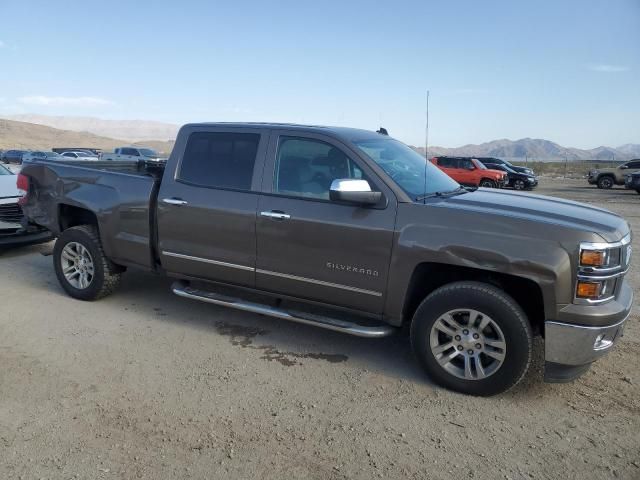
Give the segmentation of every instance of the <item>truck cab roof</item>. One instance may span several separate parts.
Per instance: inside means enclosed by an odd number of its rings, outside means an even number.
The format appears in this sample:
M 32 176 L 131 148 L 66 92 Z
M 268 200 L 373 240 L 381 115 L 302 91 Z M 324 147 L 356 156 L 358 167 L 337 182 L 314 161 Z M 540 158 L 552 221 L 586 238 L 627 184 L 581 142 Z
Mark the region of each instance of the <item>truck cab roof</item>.
M 350 140 L 358 139 L 379 138 L 382 134 L 362 129 L 333 126 L 312 125 L 289 123 L 267 122 L 203 122 L 201 123 L 193 123 L 184 125 L 183 128 L 204 127 L 236 128 L 259 129 L 280 129 L 295 130 L 306 133 L 315 133 L 329 135 Z

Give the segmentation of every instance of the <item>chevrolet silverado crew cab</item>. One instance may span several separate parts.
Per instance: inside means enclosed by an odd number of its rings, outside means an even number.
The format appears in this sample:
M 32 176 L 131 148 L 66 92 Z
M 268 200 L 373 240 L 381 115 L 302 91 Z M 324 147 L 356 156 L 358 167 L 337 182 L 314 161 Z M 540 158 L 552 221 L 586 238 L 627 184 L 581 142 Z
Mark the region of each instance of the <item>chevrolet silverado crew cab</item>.
M 406 145 L 383 134 L 355 129 L 281 124 L 216 124 L 190 124 L 181 128 L 171 156 L 165 163 L 146 161 L 87 162 L 35 160 L 25 165 L 18 180 L 27 192 L 21 202 L 29 220 L 52 231 L 57 237 L 53 255 L 54 270 L 64 291 L 78 300 L 95 300 L 114 292 L 126 268 L 139 268 L 176 278 L 171 290 L 178 296 L 366 337 L 383 337 L 407 325 L 415 357 L 433 380 L 450 389 L 474 395 L 493 395 L 514 386 L 530 367 L 534 335 L 544 336 L 547 381 L 567 381 L 586 371 L 594 360 L 613 349 L 632 307 L 633 292 L 625 277 L 631 261 L 631 230 L 626 220 L 605 210 L 570 201 L 485 188 L 467 190 Z

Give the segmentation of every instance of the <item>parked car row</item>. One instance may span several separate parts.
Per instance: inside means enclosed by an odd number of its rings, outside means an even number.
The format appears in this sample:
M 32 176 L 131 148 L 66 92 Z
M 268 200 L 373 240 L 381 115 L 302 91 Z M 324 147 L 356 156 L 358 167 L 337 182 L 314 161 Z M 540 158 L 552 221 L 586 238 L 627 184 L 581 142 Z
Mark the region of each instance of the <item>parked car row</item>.
M 161 155 L 152 149 L 139 147 L 118 147 L 113 152 L 103 153 L 98 149 L 80 148 L 55 148 L 50 151 L 8 150 L 0 154 L 0 161 L 6 164 L 13 164 L 20 165 L 24 161 L 31 161 L 35 159 L 96 161 L 101 159 L 117 161 L 126 160 L 151 160 L 156 161 L 165 159 Z
M 490 157 L 460 157 L 440 156 L 431 158 L 431 162 L 459 183 L 466 186 L 494 188 L 512 188 L 518 190 L 529 190 L 535 188 L 538 184 L 538 179 L 530 168 L 515 166 L 504 160 Z

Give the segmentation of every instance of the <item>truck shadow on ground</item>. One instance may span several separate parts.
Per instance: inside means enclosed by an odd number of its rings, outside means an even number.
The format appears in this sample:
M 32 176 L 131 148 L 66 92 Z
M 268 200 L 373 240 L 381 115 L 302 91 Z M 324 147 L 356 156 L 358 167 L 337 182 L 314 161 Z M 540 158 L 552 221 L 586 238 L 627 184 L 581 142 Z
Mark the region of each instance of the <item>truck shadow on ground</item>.
M 438 388 L 423 372 L 413 357 L 409 340 L 408 328 L 404 328 L 394 335 L 379 339 L 360 338 L 267 316 L 250 313 L 167 295 L 173 280 L 154 275 L 130 271 L 124 277 L 122 287 L 113 297 L 113 301 L 124 303 L 133 302 L 139 310 L 153 311 L 158 320 L 176 323 L 187 329 L 191 327 L 215 330 L 217 334 L 227 337 L 232 345 L 259 352 L 261 359 L 294 368 L 303 367 L 306 359 L 320 360 L 335 364 L 349 362 L 362 369 L 388 377 L 402 379 L 433 388 Z M 507 395 L 527 396 L 532 387 L 540 384 L 542 375 L 541 342 L 536 342 L 532 367 L 527 378 Z

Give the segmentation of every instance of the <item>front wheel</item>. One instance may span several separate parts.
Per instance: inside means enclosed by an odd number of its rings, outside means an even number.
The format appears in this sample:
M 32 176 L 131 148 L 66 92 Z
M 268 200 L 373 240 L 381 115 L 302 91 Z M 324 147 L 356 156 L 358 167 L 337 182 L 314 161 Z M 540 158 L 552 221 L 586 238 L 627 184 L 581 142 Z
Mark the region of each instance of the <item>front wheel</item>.
M 417 359 L 433 380 L 443 387 L 466 394 L 488 396 L 504 392 L 519 382 L 528 370 L 532 355 L 532 332 L 525 313 L 512 297 L 494 286 L 479 282 L 464 281 L 448 284 L 434 291 L 421 303 L 414 316 L 411 326 L 411 343 Z
M 479 185 L 480 187 L 491 188 L 496 188 L 497 186 L 496 182 L 490 179 L 482 179 Z
M 598 188 L 605 189 L 610 189 L 614 186 L 614 182 L 611 176 L 603 176 L 598 179 L 598 180 L 597 184 Z
M 524 190 L 526 187 L 526 185 L 524 181 L 519 179 L 517 180 L 515 180 L 513 185 L 515 190 Z
M 56 240 L 53 253 L 54 268 L 59 282 L 68 295 L 74 298 L 82 300 L 95 300 L 111 294 L 118 286 L 120 282 L 122 269 L 109 260 L 104 253 L 97 230 L 93 225 L 80 225 L 65 230 Z

